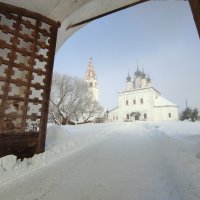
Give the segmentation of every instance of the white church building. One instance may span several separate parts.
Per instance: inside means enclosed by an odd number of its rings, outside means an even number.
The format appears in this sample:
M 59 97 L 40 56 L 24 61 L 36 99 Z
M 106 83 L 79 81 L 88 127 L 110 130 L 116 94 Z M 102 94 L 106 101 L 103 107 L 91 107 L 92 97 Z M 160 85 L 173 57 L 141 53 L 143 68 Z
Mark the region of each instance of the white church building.
M 127 121 L 134 121 L 138 120 L 143 121 L 151 121 L 174 120 L 178 120 L 178 106 L 161 96 L 160 92 L 155 89 L 152 85 L 150 77 L 143 72 L 138 67 L 135 73 L 134 79 L 132 82 L 129 74 L 128 74 L 126 86 L 126 90 L 118 93 L 118 100 L 119 106 L 108 112 L 108 121 L 118 122 Z

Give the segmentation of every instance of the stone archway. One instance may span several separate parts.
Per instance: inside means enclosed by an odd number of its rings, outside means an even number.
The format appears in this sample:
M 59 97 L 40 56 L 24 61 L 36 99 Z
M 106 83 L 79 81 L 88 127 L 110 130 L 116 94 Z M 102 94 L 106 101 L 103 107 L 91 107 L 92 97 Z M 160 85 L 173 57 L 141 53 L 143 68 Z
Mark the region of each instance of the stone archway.
M 78 1 L 72 0 L 67 1 L 53 0 L 55 1 L 47 0 L 42 1 L 38 0 L 9 0 L 9 5 L 7 4 L 8 0 L 4 0 L 0 0 L 0 31 L 3 37 L 0 37 L 0 63 L 1 67 L 0 76 L 0 138 L 0 157 L 12 153 L 22 158 L 31 156 L 35 153 L 39 153 L 44 151 L 45 143 L 49 98 L 54 57 L 56 46 L 57 50 L 64 42 L 68 38 L 79 29 L 89 22 L 113 13 L 144 2 L 149 0 L 123 0 L 125 1 L 89 0 Z M 199 35 L 200 35 L 200 0 L 189 0 L 190 5 Z M 56 22 L 61 20 L 61 26 L 58 32 L 58 39 L 56 43 L 57 30 L 60 24 Z M 34 91 L 40 91 L 36 96 Z
M 70 0 L 66 1 L 54 0 L 42 0 L 44 1 L 36 0 L 17 0 L 19 1 L 13 0 L 0 0 L 0 2 L 8 3 L 12 5 L 27 9 L 32 12 L 35 12 L 51 19 L 55 21 L 61 21 L 61 26 L 58 31 L 58 36 L 56 48 L 58 50 L 65 41 L 73 34 L 89 22 L 99 18 L 119 11 L 142 3 L 148 2 L 148 0 L 132 0 L 114 1 L 100 0 L 102 1 L 96 0 Z M 189 1 L 199 34 L 200 34 L 200 0 L 189 0 Z

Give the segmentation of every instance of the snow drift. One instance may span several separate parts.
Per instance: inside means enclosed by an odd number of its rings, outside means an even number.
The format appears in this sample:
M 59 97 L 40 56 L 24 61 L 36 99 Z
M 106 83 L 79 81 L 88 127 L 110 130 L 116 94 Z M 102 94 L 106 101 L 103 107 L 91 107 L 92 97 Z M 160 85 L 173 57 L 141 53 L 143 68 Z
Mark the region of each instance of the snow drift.
M 46 167 L 57 160 L 70 155 L 75 152 L 79 150 L 98 143 L 119 133 L 124 132 L 127 134 L 137 134 L 141 137 L 145 137 L 145 134 L 149 134 L 156 135 L 159 143 L 159 138 L 165 138 L 165 140 L 170 140 L 169 147 L 170 149 L 174 144 L 180 151 L 182 154 L 184 151 L 185 158 L 196 158 L 198 163 L 200 160 L 200 123 L 182 122 L 160 122 L 155 123 L 147 122 L 129 123 L 125 123 L 118 123 L 96 124 L 90 124 L 75 126 L 58 126 L 52 125 L 48 126 L 46 145 L 46 150 L 44 153 L 40 154 L 28 159 L 24 159 L 23 161 L 17 160 L 15 156 L 13 155 L 6 156 L 0 159 L 0 185 L 6 184 L 20 177 L 46 166 Z M 176 156 L 179 157 L 178 153 Z

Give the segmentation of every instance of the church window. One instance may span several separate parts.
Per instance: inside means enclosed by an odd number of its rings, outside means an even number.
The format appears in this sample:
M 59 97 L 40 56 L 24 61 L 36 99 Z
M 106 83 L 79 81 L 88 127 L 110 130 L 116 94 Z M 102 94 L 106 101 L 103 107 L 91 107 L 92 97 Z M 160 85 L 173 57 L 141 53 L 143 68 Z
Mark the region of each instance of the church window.
M 136 104 L 136 100 L 134 98 L 133 103 L 134 104 Z
M 126 105 L 128 105 L 128 100 L 126 100 Z
M 171 118 L 171 113 L 168 113 L 169 118 Z
M 93 85 L 91 81 L 89 85 L 91 88 Z
M 148 114 L 144 113 L 144 119 L 147 119 L 147 115 Z
M 141 104 L 143 104 L 143 98 L 140 99 Z
M 113 115 L 113 120 L 115 120 L 115 117 Z
M 116 120 L 118 120 L 118 117 L 116 117 Z
M 129 114 L 127 114 L 126 117 L 127 121 L 129 118 Z

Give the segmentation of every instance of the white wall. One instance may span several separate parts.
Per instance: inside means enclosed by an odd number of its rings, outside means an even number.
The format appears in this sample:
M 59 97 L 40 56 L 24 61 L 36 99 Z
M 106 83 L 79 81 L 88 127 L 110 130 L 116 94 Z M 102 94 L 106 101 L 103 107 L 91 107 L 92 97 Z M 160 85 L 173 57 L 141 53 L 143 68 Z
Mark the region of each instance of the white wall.
M 157 94 L 155 94 L 156 92 L 151 88 L 146 88 L 148 89 L 143 89 L 135 90 L 128 92 L 123 92 L 119 94 L 119 114 L 121 119 L 126 119 L 126 115 L 129 114 L 131 114 L 133 112 L 141 112 L 143 116 L 144 113 L 148 114 L 147 115 L 147 119 L 149 120 L 153 120 L 153 102 L 152 98 Z M 133 100 L 137 101 L 136 102 L 136 104 L 133 103 Z M 141 99 L 143 99 L 143 103 L 141 103 Z M 128 101 L 128 105 L 126 105 L 126 101 Z M 142 120 L 142 117 L 141 118 Z
M 178 111 L 177 107 L 156 107 L 154 111 L 154 119 L 155 121 L 164 120 L 178 120 Z M 170 118 L 169 114 L 170 112 L 171 116 Z
M 118 99 L 119 103 L 119 108 L 114 110 L 110 112 L 108 117 L 110 121 L 133 121 L 135 120 L 135 116 L 129 116 L 129 119 L 127 120 L 127 114 L 130 114 L 129 115 L 133 112 L 137 112 L 141 113 L 140 120 L 156 121 L 165 120 L 178 120 L 178 112 L 177 107 L 173 106 L 169 106 L 155 107 L 154 104 L 156 97 L 160 95 L 155 89 L 151 88 L 147 88 L 145 89 L 140 89 L 129 91 L 119 93 Z M 144 119 L 144 114 L 146 113 L 147 115 L 147 119 Z M 136 104 L 133 103 L 133 100 L 135 100 Z M 143 103 L 141 103 L 141 99 L 143 99 Z M 171 117 L 169 117 L 169 113 L 171 113 Z M 128 106 L 126 102 L 126 101 L 128 101 Z

